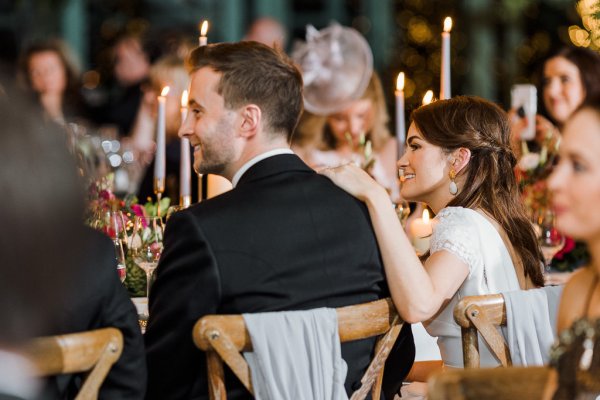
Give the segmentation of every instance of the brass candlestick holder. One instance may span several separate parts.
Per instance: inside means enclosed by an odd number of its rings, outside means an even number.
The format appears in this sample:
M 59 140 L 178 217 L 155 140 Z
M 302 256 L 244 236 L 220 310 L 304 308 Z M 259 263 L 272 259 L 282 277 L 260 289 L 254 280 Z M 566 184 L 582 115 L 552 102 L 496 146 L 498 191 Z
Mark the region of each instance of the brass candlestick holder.
M 191 195 L 187 195 L 185 196 L 180 196 L 180 200 L 179 205 L 180 203 L 181 208 L 188 208 L 191 204 Z
M 164 193 L 165 189 L 165 178 L 154 178 L 154 182 L 153 180 L 154 186 L 154 192 L 156 196 L 157 202 L 157 216 L 159 217 L 161 216 L 161 212 L 160 205 L 162 194 Z

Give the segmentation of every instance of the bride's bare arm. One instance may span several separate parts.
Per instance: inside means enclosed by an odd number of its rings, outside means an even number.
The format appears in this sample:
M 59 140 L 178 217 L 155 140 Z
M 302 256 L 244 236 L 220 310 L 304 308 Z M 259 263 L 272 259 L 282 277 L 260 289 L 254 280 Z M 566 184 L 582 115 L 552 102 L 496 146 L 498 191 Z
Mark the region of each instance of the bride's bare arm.
M 351 164 L 321 172 L 328 177 L 337 185 L 366 203 L 378 242 L 384 265 L 389 288 L 395 305 L 403 319 L 412 323 L 428 320 L 436 314 L 446 301 L 454 295 L 469 273 L 468 267 L 460 258 L 446 251 L 437 251 L 423 265 L 417 256 L 396 215 L 386 191 L 361 169 Z

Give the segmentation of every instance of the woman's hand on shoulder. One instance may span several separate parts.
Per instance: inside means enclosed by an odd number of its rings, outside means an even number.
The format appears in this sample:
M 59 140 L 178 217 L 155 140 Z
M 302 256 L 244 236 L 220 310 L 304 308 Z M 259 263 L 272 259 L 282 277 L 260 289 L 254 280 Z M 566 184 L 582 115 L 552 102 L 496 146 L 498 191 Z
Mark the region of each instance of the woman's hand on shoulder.
M 338 167 L 321 169 L 323 170 L 317 171 L 332 180 L 335 184 L 350 194 L 362 201 L 366 201 L 372 196 L 377 196 L 382 191 L 387 197 L 387 192 L 366 172 L 354 164 L 347 164 Z

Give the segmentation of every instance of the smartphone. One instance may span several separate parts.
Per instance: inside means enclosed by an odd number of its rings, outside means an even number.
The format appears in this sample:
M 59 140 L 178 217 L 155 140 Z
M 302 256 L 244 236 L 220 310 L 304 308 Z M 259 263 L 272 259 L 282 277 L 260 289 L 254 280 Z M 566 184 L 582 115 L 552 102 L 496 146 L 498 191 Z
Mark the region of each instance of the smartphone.
M 537 90 L 535 86 L 531 84 L 518 84 L 511 87 L 511 108 L 517 110 L 517 115 L 522 118 L 527 118 L 527 124 L 524 130 L 522 131 L 520 136 L 522 140 L 533 140 L 535 137 L 535 117 L 537 113 Z

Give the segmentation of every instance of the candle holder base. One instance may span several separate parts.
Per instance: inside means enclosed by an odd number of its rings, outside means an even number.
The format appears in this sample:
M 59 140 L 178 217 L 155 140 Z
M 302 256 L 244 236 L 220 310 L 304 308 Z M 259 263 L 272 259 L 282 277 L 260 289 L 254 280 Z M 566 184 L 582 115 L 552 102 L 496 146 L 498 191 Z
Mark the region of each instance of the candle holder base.
M 156 195 L 164 193 L 165 189 L 165 178 L 154 178 L 153 184 L 154 192 Z
M 182 209 L 188 208 L 191 204 L 191 196 L 187 195 L 185 196 L 180 196 L 180 201 L 179 203 Z

